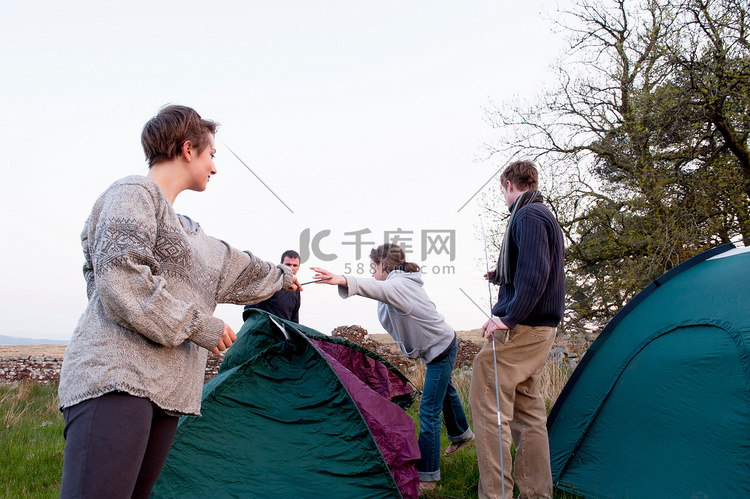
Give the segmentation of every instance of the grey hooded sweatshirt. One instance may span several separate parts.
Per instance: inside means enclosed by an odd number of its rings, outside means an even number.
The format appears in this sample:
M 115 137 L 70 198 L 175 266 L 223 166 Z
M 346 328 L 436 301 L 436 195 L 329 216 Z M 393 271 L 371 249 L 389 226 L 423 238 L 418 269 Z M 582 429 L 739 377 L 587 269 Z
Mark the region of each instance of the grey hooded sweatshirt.
M 437 311 L 436 307 L 423 288 L 423 282 L 419 272 L 408 273 L 396 270 L 389 273 L 385 282 L 370 278 L 357 278 L 345 275 L 347 286 L 339 286 L 339 295 L 343 298 L 358 295 L 379 301 L 378 308 L 378 317 L 381 324 L 408 358 L 422 358 L 427 364 L 447 349 L 455 339 L 455 331 Z

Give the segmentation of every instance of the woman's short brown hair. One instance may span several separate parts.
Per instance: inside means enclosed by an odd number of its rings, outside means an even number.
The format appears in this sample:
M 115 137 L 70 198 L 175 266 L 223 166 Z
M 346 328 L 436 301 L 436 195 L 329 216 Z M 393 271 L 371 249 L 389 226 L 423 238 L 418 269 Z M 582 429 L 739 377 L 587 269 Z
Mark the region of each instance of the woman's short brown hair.
M 501 184 L 505 186 L 508 180 L 518 189 L 523 190 L 538 189 L 538 172 L 534 164 L 530 161 L 515 161 L 506 167 L 500 177 Z
M 199 154 L 209 145 L 209 135 L 215 135 L 219 124 L 213 121 L 202 119 L 198 113 L 190 107 L 178 105 L 168 105 L 161 108 L 156 115 L 145 124 L 142 133 L 141 140 L 145 155 L 150 167 L 160 162 L 171 160 L 180 155 L 184 142 L 189 141 Z
M 375 265 L 382 263 L 384 272 L 389 273 L 393 270 L 401 270 L 407 272 L 419 272 L 420 268 L 418 264 L 411 262 L 406 262 L 404 251 L 396 244 L 387 243 L 373 249 L 370 253 L 370 258 Z

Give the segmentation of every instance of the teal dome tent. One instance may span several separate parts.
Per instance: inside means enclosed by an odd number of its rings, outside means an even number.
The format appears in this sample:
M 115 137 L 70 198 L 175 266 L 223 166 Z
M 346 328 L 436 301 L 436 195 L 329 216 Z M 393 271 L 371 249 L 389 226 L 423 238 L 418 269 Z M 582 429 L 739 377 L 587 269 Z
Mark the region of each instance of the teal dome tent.
M 709 250 L 672 269 L 641 292 L 613 318 L 587 352 L 551 410 L 548 423 L 553 475 L 556 487 L 589 498 L 721 498 L 750 497 L 750 249 L 729 244 Z

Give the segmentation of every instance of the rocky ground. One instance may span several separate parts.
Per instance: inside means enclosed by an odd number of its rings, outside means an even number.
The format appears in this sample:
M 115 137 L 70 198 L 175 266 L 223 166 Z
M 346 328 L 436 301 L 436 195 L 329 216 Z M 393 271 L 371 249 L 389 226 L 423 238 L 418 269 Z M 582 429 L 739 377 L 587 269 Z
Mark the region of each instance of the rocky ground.
M 333 330 L 332 335 L 344 338 L 363 346 L 380 355 L 393 365 L 405 372 L 416 362 L 405 358 L 398 347 L 387 334 L 369 335 L 365 329 L 356 325 L 354 326 L 341 326 Z M 483 343 L 478 333 L 470 332 L 459 332 L 458 337 L 458 348 L 455 367 L 463 367 L 472 363 L 474 357 L 481 347 Z
M 66 345 L 0 345 L 0 383 L 15 382 L 29 380 L 44 383 L 57 383 Z M 387 334 L 370 335 L 363 327 L 355 326 L 339 326 L 331 334 L 335 336 L 342 337 L 376 352 L 402 371 L 407 372 L 416 362 L 404 357 Z M 578 342 L 565 337 L 559 337 L 549 356 L 550 361 L 575 366 L 590 342 Z M 474 357 L 484 343 L 478 331 L 460 331 L 458 335 L 458 348 L 456 367 L 463 367 L 471 364 Z M 216 374 L 223 359 L 223 354 L 209 354 L 205 377 L 206 381 Z

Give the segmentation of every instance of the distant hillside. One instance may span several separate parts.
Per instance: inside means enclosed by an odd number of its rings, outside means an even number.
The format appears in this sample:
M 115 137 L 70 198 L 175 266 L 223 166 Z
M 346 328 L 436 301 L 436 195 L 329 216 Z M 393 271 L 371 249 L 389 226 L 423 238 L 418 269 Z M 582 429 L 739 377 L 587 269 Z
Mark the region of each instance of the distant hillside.
M 0 345 L 36 345 L 55 344 L 64 345 L 69 343 L 69 340 L 61 340 L 43 339 L 31 338 L 8 336 L 0 335 Z

